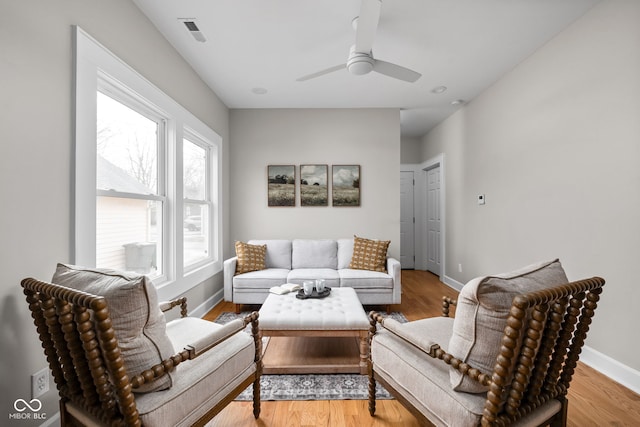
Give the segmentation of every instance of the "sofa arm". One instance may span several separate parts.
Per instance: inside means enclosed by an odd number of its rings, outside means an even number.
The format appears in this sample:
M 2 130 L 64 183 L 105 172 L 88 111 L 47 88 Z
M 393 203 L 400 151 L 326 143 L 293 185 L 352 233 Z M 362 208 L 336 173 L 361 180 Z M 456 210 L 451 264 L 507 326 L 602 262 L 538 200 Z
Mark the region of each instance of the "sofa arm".
M 235 274 L 237 263 L 237 257 L 233 257 L 224 261 L 223 266 L 224 293 L 223 297 L 225 301 L 233 302 L 233 278 Z
M 401 265 L 399 261 L 394 258 L 387 258 L 386 265 L 388 274 L 391 275 L 393 282 L 393 297 L 392 304 L 400 304 L 402 291 L 401 284 Z

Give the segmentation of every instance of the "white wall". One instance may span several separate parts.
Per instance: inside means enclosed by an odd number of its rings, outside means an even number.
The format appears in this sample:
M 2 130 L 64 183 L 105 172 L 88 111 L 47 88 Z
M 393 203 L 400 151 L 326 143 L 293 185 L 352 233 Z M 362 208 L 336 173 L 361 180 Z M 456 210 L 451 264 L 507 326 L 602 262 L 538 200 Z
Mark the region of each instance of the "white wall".
M 423 140 L 423 160 L 444 152 L 446 157 L 447 275 L 462 283 L 475 276 L 509 270 L 536 261 L 559 256 L 571 280 L 597 275 L 608 280 L 587 341 L 589 347 L 635 370 L 640 370 L 640 343 L 631 332 L 640 322 L 640 288 L 637 284 L 637 267 L 640 254 L 640 26 L 640 2 L 628 0 L 611 0 L 601 3 L 457 113 L 429 133 Z M 477 206 L 476 194 L 486 194 L 486 206 Z M 463 264 L 463 273 L 457 273 L 458 262 Z
M 355 234 L 363 237 L 391 240 L 389 252 L 393 257 L 399 257 L 399 202 L 400 133 L 399 122 L 399 111 L 395 109 L 292 109 L 250 110 L 230 110 L 231 149 L 230 180 L 231 208 L 231 241 L 261 238 L 332 238 L 351 237 Z M 325 164 L 330 165 L 357 164 L 361 166 L 361 207 L 301 207 L 297 193 L 297 207 L 267 207 L 267 165 L 296 165 L 299 179 L 299 164 Z
M 0 234 L 2 241 L 0 248 L 0 340 L 3 349 L 0 355 L 0 413 L 6 426 L 8 414 L 14 412 L 13 403 L 18 398 L 30 399 L 30 374 L 47 366 L 19 283 L 24 277 L 51 278 L 56 262 L 70 262 L 72 226 L 72 137 L 73 133 L 72 96 L 73 79 L 72 56 L 72 25 L 78 25 L 222 136 L 225 142 L 223 152 L 228 152 L 228 110 L 130 0 L 91 1 L 77 0 L 0 0 L 0 128 L 3 132 L 0 147 Z M 194 308 L 221 287 L 221 274 L 189 292 L 190 307 Z M 51 383 L 51 390 L 44 398 L 42 411 L 52 416 L 58 411 L 56 386 Z M 19 426 L 42 424 L 19 420 Z
M 421 162 L 421 138 L 409 137 L 401 137 L 401 164 L 413 164 Z

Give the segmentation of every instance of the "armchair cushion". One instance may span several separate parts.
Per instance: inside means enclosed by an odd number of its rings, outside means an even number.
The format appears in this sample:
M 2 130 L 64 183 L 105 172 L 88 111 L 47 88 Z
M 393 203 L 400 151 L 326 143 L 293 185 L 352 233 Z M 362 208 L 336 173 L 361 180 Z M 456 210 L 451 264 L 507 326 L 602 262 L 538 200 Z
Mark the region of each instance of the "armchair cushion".
M 513 298 L 519 294 L 545 289 L 569 282 L 558 259 L 551 261 L 534 264 L 513 272 L 492 276 L 481 277 L 472 280 L 463 287 L 459 295 L 453 327 L 453 332 L 449 345 L 449 353 L 485 373 L 493 372 Z M 464 376 L 458 371 L 451 369 L 450 374 L 451 385 L 454 390 L 475 393 L 486 392 L 487 388 Z
M 160 309 L 155 288 L 149 279 L 142 275 L 126 273 L 107 269 L 86 268 L 58 263 L 52 282 L 64 286 L 104 297 L 107 303 L 127 374 L 132 377 L 170 357 L 174 354 L 174 348 L 166 332 L 166 319 Z M 147 392 L 165 389 L 171 386 L 173 378 L 169 375 L 136 389 L 135 392 Z
M 237 259 L 236 270 L 236 274 L 240 274 L 249 272 L 262 270 L 266 268 L 265 260 L 267 247 L 266 245 L 254 245 L 238 241 L 235 244 Z
M 393 389 L 402 391 L 401 395 L 423 414 L 427 414 L 436 426 L 464 426 L 478 425 L 483 411 L 486 396 L 482 394 L 458 393 L 451 388 L 449 376 L 449 366 L 437 359 L 427 356 L 419 347 L 431 345 L 427 342 L 422 343 L 414 342 L 418 347 L 411 344 L 411 337 L 428 337 L 447 351 L 447 344 L 451 336 L 453 319 L 445 317 L 436 317 L 409 322 L 399 325 L 403 335 L 408 338 L 410 342 L 398 338 L 395 334 L 383 329 L 376 333 L 371 349 L 371 357 L 376 371 Z M 393 330 L 393 322 L 385 319 L 385 328 L 392 325 Z
M 136 403 L 143 425 L 166 426 L 191 426 L 209 410 L 226 396 L 256 369 L 255 358 L 255 349 L 252 337 L 246 333 L 240 331 L 215 348 L 204 353 L 189 363 L 183 363 L 177 366 L 173 385 L 170 389 L 154 393 L 148 393 L 136 397 Z M 179 350 L 192 345 L 203 336 L 226 335 L 224 326 L 198 318 L 187 317 L 174 320 L 167 323 L 167 333 L 175 348 Z
M 387 252 L 390 241 L 386 241 L 366 239 L 356 236 L 354 238 L 353 253 L 349 268 L 354 269 L 369 270 L 381 272 L 386 272 L 386 264 Z

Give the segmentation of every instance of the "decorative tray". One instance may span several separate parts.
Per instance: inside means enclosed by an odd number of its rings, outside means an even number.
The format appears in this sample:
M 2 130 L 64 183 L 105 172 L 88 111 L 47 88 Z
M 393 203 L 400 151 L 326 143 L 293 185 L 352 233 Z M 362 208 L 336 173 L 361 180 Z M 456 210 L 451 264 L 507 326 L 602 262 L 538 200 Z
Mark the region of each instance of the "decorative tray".
M 325 288 L 322 292 L 318 293 L 316 289 L 314 289 L 311 295 L 305 295 L 303 290 L 301 289 L 297 292 L 296 297 L 296 298 L 301 299 L 310 299 L 314 298 L 319 299 L 329 296 L 331 289 L 330 287 L 325 287 Z

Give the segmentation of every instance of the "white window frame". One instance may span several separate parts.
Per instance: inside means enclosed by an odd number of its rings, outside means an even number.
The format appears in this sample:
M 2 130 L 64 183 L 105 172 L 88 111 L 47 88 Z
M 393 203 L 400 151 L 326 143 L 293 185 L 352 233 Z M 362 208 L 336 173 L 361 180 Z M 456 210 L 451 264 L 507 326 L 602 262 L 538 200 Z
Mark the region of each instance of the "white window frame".
M 212 144 L 208 143 L 205 138 L 190 128 L 186 127 L 183 134 L 182 145 L 185 139 L 205 150 L 208 164 L 206 170 L 206 194 L 204 200 L 194 200 L 183 197 L 183 203 L 194 203 L 207 205 L 209 213 L 209 222 L 208 226 L 209 232 L 209 258 L 217 259 L 221 257 L 220 248 L 211 237 L 221 240 L 222 227 L 218 227 L 219 221 L 219 204 L 217 203 L 219 195 L 218 188 L 219 177 L 212 173 L 216 168 L 215 162 L 216 158 L 215 151 Z M 186 275 L 192 271 L 196 270 L 209 261 L 206 259 L 197 261 L 187 266 L 183 263 Z M 183 158 L 183 151 L 181 147 L 181 161 Z M 184 226 L 182 232 L 184 237 Z M 185 209 L 181 209 L 182 214 Z
M 75 95 L 75 170 L 74 225 L 72 247 L 73 262 L 79 265 L 96 266 L 96 98 L 98 89 L 106 82 L 135 99 L 140 99 L 145 106 L 166 119 L 165 128 L 167 143 L 160 157 L 158 167 L 164 169 L 166 197 L 163 224 L 163 275 L 154 280 L 160 299 L 176 298 L 222 270 L 222 212 L 220 207 L 222 162 L 222 138 L 205 124 L 104 47 L 80 28 L 74 25 Z M 183 190 L 182 143 L 184 135 L 196 135 L 199 142 L 207 144 L 210 155 L 210 190 L 211 210 L 209 227 L 211 251 L 210 258 L 185 270 L 183 264 Z

